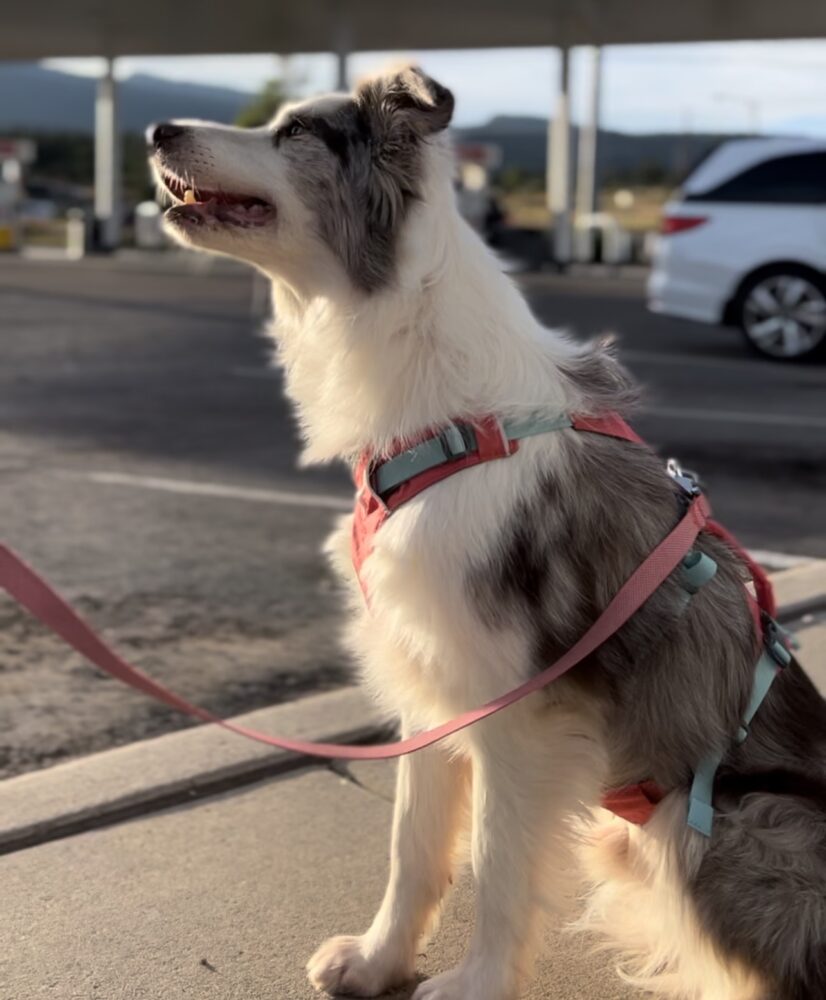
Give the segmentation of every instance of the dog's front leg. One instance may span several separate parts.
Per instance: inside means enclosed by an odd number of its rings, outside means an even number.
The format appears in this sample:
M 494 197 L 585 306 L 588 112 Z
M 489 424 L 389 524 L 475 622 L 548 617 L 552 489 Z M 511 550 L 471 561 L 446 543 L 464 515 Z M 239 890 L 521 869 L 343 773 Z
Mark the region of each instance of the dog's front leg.
M 376 996 L 393 986 L 410 979 L 414 974 L 417 946 L 451 881 L 451 868 L 454 842 L 466 805 L 468 768 L 463 761 L 449 757 L 441 748 L 434 747 L 401 759 L 399 763 L 392 838 L 390 876 L 383 902 L 369 930 L 361 937 L 335 937 L 321 946 L 307 965 L 310 980 L 316 988 L 330 993 L 369 997 Z
M 526 712 L 521 718 L 512 710 L 511 717 L 489 720 L 473 731 L 473 826 L 472 859 L 477 891 L 477 919 L 469 950 L 461 965 L 420 985 L 412 1000 L 515 1000 L 529 974 L 540 938 L 541 921 L 548 899 L 561 894 L 570 867 L 563 832 L 565 815 L 576 809 L 576 798 L 582 790 L 568 740 L 558 735 L 531 737 L 531 720 Z

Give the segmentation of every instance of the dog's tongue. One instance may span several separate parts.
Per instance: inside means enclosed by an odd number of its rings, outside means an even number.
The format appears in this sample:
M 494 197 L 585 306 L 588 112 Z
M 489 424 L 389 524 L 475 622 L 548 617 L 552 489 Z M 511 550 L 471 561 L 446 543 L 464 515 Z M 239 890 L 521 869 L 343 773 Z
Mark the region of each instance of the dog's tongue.
M 258 199 L 250 198 L 232 202 L 209 202 L 212 212 L 218 219 L 228 221 L 251 221 L 262 218 L 267 215 L 269 210 L 267 205 Z
M 202 200 L 197 199 L 193 190 L 189 189 L 185 192 L 183 204 L 179 206 L 178 213 L 194 222 L 200 222 L 212 218 L 222 222 L 251 225 L 263 224 L 273 213 L 272 206 L 258 198 L 227 195 L 223 193 L 216 195 L 209 194 Z

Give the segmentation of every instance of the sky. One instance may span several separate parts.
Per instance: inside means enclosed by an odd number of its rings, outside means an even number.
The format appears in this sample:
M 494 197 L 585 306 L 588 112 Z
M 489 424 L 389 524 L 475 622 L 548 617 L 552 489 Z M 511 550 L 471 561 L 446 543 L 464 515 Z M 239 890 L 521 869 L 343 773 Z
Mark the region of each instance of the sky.
M 826 136 L 826 41 L 696 44 L 606 47 L 603 51 L 601 119 L 603 127 L 632 132 L 671 131 L 763 131 Z M 559 72 L 558 54 L 554 50 L 540 48 L 399 53 L 357 53 L 350 58 L 350 79 L 400 58 L 411 58 L 455 92 L 457 99 L 456 124 L 475 125 L 497 114 L 548 115 L 552 108 Z M 267 78 L 286 76 L 296 96 L 329 90 L 335 81 L 335 60 L 327 55 L 280 57 L 265 55 L 122 58 L 115 69 L 120 78 L 141 72 L 173 79 L 216 84 L 254 92 Z M 572 101 L 575 119 L 580 117 L 588 99 L 590 50 L 576 49 L 572 65 Z M 101 72 L 101 61 L 92 59 L 48 60 L 54 68 L 95 75 Z

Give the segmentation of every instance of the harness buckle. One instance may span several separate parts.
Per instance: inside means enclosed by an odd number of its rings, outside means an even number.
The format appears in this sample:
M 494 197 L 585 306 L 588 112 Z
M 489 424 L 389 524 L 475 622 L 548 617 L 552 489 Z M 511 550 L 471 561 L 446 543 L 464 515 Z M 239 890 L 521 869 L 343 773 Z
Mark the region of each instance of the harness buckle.
M 448 460 L 454 460 L 466 457 L 476 450 L 476 442 L 473 430 L 468 424 L 460 423 L 455 423 L 441 430 L 438 434 L 438 439 Z
M 701 495 L 702 491 L 699 481 L 699 476 L 695 473 L 689 470 L 684 470 L 676 458 L 669 458 L 666 465 L 667 473 L 689 498 L 693 498 Z
M 766 613 L 762 611 L 763 640 L 767 652 L 781 669 L 788 667 L 792 660 L 792 656 L 784 640 L 786 633 L 777 622 Z

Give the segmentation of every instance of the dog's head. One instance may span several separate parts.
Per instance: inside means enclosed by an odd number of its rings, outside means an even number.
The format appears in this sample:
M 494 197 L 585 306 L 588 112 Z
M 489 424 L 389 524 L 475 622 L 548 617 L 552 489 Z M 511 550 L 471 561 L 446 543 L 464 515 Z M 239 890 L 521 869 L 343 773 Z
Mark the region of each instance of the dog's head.
M 156 178 L 175 203 L 165 214 L 166 227 L 181 243 L 247 260 L 288 279 L 300 272 L 306 284 L 334 271 L 367 294 L 391 280 L 400 234 L 413 206 L 427 199 L 427 185 L 449 180 L 450 167 L 439 137 L 451 119 L 454 101 L 450 92 L 416 68 L 408 67 L 365 80 L 352 95 L 336 94 L 284 107 L 268 127 L 246 130 L 184 119 L 151 127 L 152 163 Z

